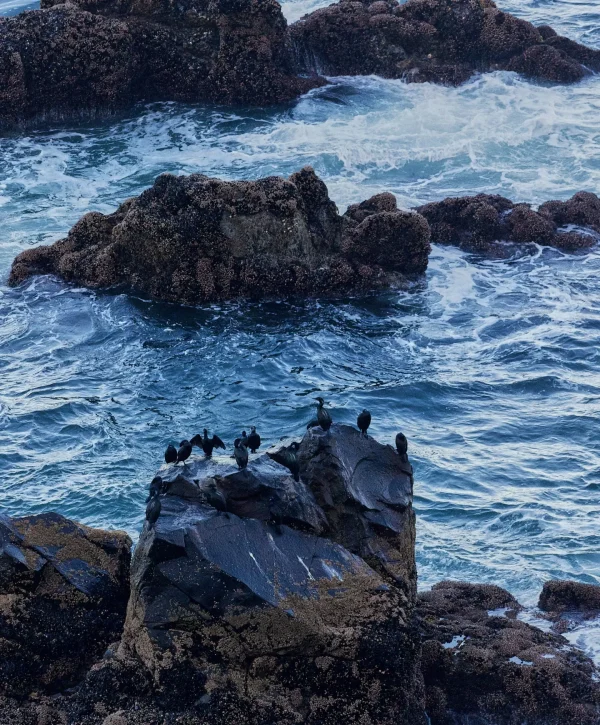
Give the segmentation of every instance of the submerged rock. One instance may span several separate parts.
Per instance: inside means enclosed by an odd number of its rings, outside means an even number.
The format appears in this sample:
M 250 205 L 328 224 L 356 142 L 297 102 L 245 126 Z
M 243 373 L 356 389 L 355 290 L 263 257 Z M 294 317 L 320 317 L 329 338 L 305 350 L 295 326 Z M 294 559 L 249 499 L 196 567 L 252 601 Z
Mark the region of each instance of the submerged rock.
M 342 0 L 337 3 L 313 12 L 291 26 L 290 33 L 302 68 L 327 75 L 366 75 L 371 74 L 417 82 L 430 81 L 458 85 L 477 72 L 503 69 L 515 71 L 536 79 L 562 83 L 578 81 L 587 73 L 600 70 L 600 51 L 588 48 L 558 35 L 550 28 L 538 29 L 530 23 L 503 12 L 490 0 L 410 0 L 402 5 L 395 0 Z
M 414 572 L 414 515 L 412 511 L 411 476 L 395 451 L 345 426 L 333 426 L 329 433 L 308 432 L 300 447 L 301 475 L 299 483 L 266 453 L 251 457 L 248 467 L 240 472 L 230 458 L 192 459 L 187 467 L 162 468 L 160 474 L 168 483 L 160 517 L 152 530 L 145 526 L 133 558 L 131 598 L 124 633 L 117 657 L 96 667 L 85 684 L 89 694 L 116 690 L 99 683 L 124 681 L 118 667 L 137 660 L 149 679 L 154 696 L 166 705 L 196 709 L 208 722 L 332 724 L 336 723 L 425 724 L 419 668 L 419 643 L 412 621 L 412 586 L 402 581 L 402 571 Z M 217 511 L 208 504 L 211 485 L 225 496 L 228 511 Z M 361 526 L 360 532 L 350 533 L 352 526 Z
M 482 194 L 471 197 L 458 197 L 430 203 L 414 209 L 430 223 L 432 242 L 456 245 L 463 249 L 503 256 L 509 251 L 500 243 L 511 242 L 520 244 L 535 243 L 554 247 L 567 251 L 575 251 L 585 249 L 595 245 L 600 237 L 600 200 L 594 193 L 580 192 L 566 202 L 556 201 L 545 202 L 536 212 L 527 204 L 515 204 L 502 196 Z
M 590 660 L 561 636 L 546 633 L 515 618 L 522 607 L 506 590 L 490 585 L 477 585 L 458 582 L 441 582 L 430 591 L 419 594 L 418 611 L 424 641 L 422 667 L 426 689 L 427 711 L 433 725 L 513 725 L 524 723 L 531 725 L 596 725 L 600 720 L 600 687 L 598 683 L 598 672 Z
M 101 656 L 109 643 L 121 635 L 129 593 L 129 563 L 131 540 L 123 533 L 91 529 L 75 523 L 57 514 L 50 513 L 15 519 L 0 514 L 0 694 L 23 697 L 32 692 L 55 692 L 73 684 L 83 677 L 88 667 Z
M 499 10 L 491 0 L 413 0 L 401 5 L 395 0 L 346 0 L 316 11 L 288 28 L 277 0 L 188 0 L 178 3 L 155 0 L 42 0 L 41 9 L 0 20 L 0 127 L 18 127 L 37 122 L 109 114 L 140 101 L 211 101 L 223 104 L 271 104 L 290 100 L 327 82 L 316 73 L 352 75 L 377 74 L 383 77 L 460 84 L 477 71 L 506 69 L 551 82 L 573 82 L 600 68 L 600 52 L 557 35 L 550 27 L 538 28 Z
M 120 286 L 157 299 L 190 303 L 246 297 L 256 299 L 284 294 L 323 295 L 388 286 L 406 275 L 425 272 L 430 250 L 428 224 L 421 215 L 397 210 L 370 211 L 360 223 L 350 216 L 340 216 L 322 181 L 309 166 L 287 178 L 271 177 L 255 181 L 228 182 L 199 175 L 177 177 L 166 174 L 159 177 L 150 189 L 122 204 L 113 214 L 88 213 L 73 228 L 67 238 L 56 243 L 23 252 L 15 259 L 9 281 L 14 286 L 33 274 L 56 274 L 64 280 L 95 288 Z

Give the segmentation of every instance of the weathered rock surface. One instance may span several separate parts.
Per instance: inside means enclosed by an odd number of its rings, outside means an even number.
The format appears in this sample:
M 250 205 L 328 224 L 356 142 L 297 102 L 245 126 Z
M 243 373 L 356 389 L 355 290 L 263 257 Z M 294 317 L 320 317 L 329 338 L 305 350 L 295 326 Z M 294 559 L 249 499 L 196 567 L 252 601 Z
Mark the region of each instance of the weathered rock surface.
M 252 455 L 248 468 L 239 472 L 231 458 L 191 459 L 190 465 L 160 469 L 159 473 L 169 484 L 155 529 L 144 528 L 132 563 L 132 591 L 123 638 L 116 656 L 97 666 L 88 676 L 87 693 L 112 692 L 112 698 L 124 679 L 119 670 L 138 661 L 158 701 L 195 708 L 209 722 L 332 724 L 337 723 L 424 723 L 418 637 L 412 621 L 413 605 L 412 586 L 403 581 L 404 571 L 414 572 L 414 521 L 410 473 L 394 450 L 346 426 L 334 425 L 328 434 L 313 428 L 301 443 L 301 478 L 297 484 L 287 470 L 265 454 Z M 227 497 L 228 512 L 217 511 L 207 503 L 211 484 Z
M 0 694 L 22 697 L 32 692 L 55 692 L 73 684 L 83 677 L 88 667 L 101 656 L 109 642 L 119 637 L 122 630 L 129 593 L 129 564 L 131 540 L 123 533 L 91 529 L 72 522 L 57 514 L 45 514 L 15 519 L 0 514 Z
M 522 607 L 507 591 L 491 585 L 476 585 L 457 582 L 441 582 L 430 591 L 419 594 L 418 611 L 423 637 L 422 667 L 426 688 L 427 711 L 433 725 L 596 725 L 600 720 L 600 690 L 597 671 L 592 662 L 560 636 L 544 632 L 514 618 Z
M 286 179 L 271 177 L 253 182 L 229 182 L 198 175 L 183 177 L 160 175 L 153 186 L 138 197 L 125 202 L 112 214 L 87 213 L 73 228 L 67 238 L 51 245 L 28 250 L 15 259 L 9 281 L 13 286 L 33 274 L 56 274 L 67 281 L 95 288 L 121 286 L 158 299 L 190 303 L 245 297 L 259 298 L 284 294 L 333 294 L 349 290 L 367 290 L 389 285 L 407 274 L 419 274 L 426 270 L 430 248 L 429 229 L 424 217 L 394 208 L 365 208 L 360 222 L 350 215 L 340 216 L 322 181 L 308 167 Z
M 541 610 L 552 613 L 576 612 L 591 616 L 598 616 L 600 612 L 600 586 L 565 580 L 551 580 L 544 583 L 538 606 Z
M 502 196 L 482 194 L 471 197 L 456 197 L 418 207 L 415 211 L 427 219 L 431 229 L 431 238 L 434 243 L 451 244 L 470 251 L 484 252 L 499 256 L 505 255 L 511 251 L 499 242 L 513 242 L 518 244 L 537 243 L 569 251 L 585 249 L 595 245 L 600 237 L 600 199 L 593 193 L 579 192 L 566 202 L 556 201 L 545 202 L 536 212 L 527 204 L 515 204 Z
M 459 84 L 477 71 L 506 69 L 551 82 L 573 82 L 600 68 L 600 52 L 559 36 L 548 26 L 538 28 L 501 11 L 489 0 L 412 0 L 400 6 L 396 0 L 346 0 L 315 12 L 288 28 L 277 0 L 185 0 L 179 3 L 157 0 L 42 0 L 42 9 L 0 19 L 0 127 L 18 127 L 37 122 L 109 114 L 140 101 L 212 101 L 225 104 L 270 104 L 289 100 L 327 81 L 315 74 L 377 74 L 385 77 Z
M 286 23 L 277 0 L 187 0 L 182 3 L 131 0 L 58 2 L 42 0 L 42 9 L 0 19 L 0 126 L 11 127 L 38 121 L 111 113 L 142 100 L 214 101 L 226 104 L 236 103 L 269 104 L 291 99 L 324 82 L 317 78 L 302 78 L 297 75 L 289 48 Z
M 395 0 L 342 0 L 337 3 L 313 12 L 291 26 L 290 33 L 302 68 L 327 75 L 361 75 L 374 74 L 389 78 L 402 78 L 415 82 L 430 81 L 458 85 L 477 72 L 495 70 L 512 70 L 533 78 L 552 82 L 567 83 L 579 80 L 587 73 L 600 70 L 600 51 L 591 49 L 559 36 L 549 27 L 537 28 L 530 23 L 503 12 L 490 0 L 411 0 L 401 5 Z

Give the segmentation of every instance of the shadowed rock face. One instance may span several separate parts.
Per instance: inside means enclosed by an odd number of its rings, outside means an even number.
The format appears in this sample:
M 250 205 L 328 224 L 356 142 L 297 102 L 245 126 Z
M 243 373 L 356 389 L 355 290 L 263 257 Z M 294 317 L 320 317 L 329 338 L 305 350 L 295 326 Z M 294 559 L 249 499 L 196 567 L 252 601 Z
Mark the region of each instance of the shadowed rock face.
M 95 288 L 121 286 L 158 299 L 190 303 L 245 297 L 258 298 L 288 294 L 331 294 L 351 290 L 367 290 L 389 285 L 405 275 L 425 272 L 429 253 L 429 227 L 422 216 L 396 210 L 368 210 L 360 223 L 350 216 L 340 216 L 323 183 L 309 167 L 287 178 L 272 177 L 253 182 L 228 182 L 197 175 L 185 177 L 160 176 L 152 188 L 121 205 L 114 214 L 87 213 L 63 241 L 24 252 L 15 260 L 9 282 L 14 285 L 34 274 L 53 273 L 68 281 Z
M 131 541 L 124 533 L 90 529 L 72 522 L 57 514 L 45 514 L 18 519 L 0 515 L 0 693 L 20 697 L 35 691 L 55 692 L 75 683 L 93 662 L 100 657 L 109 642 L 120 636 L 129 594 L 129 562 Z
M 572 581 L 556 580 L 551 580 L 544 583 L 538 606 L 542 610 L 553 613 L 572 612 L 578 612 L 590 616 L 596 616 L 600 614 L 600 586 Z
M 304 462 L 315 445 L 319 450 L 317 461 L 301 466 L 301 480 L 297 484 L 286 469 L 264 454 L 251 455 L 248 468 L 239 472 L 228 455 L 208 460 L 193 458 L 188 466 L 164 467 L 159 473 L 169 485 L 156 527 L 143 530 L 132 564 L 131 596 L 125 629 L 116 664 L 109 661 L 88 675 L 88 689 L 97 693 L 99 681 L 114 677 L 121 663 L 140 661 L 159 700 L 194 705 L 207 717 L 235 717 L 239 722 L 328 724 L 374 722 L 391 725 L 399 722 L 424 724 L 421 680 L 418 669 L 418 638 L 412 623 L 413 602 L 406 594 L 406 586 L 397 586 L 399 569 L 414 569 L 414 517 L 412 513 L 411 476 L 393 449 L 370 439 L 359 439 L 358 431 L 336 424 L 327 435 L 314 431 L 307 433 L 300 449 Z M 226 496 L 229 512 L 218 512 L 207 503 L 211 483 Z M 372 547 L 337 526 L 341 522 L 362 526 L 362 535 L 373 539 Z M 409 562 L 383 561 L 392 552 L 408 551 Z M 368 550 L 377 568 L 373 568 L 360 554 Z M 319 504 L 326 491 L 334 498 L 323 507 Z M 385 546 L 386 534 L 395 544 Z
M 528 204 L 515 204 L 502 196 L 481 194 L 473 197 L 450 198 L 418 207 L 415 211 L 426 218 L 429 223 L 433 242 L 455 245 L 467 250 L 484 252 L 503 257 L 511 251 L 497 242 L 537 243 L 554 247 L 567 251 L 575 251 L 588 248 L 596 244 L 600 236 L 600 199 L 593 193 L 579 192 L 566 202 L 555 201 L 545 202 L 536 213 Z
M 441 582 L 430 591 L 419 594 L 418 612 L 424 639 L 422 668 L 426 686 L 427 711 L 433 725 L 519 725 L 524 722 L 533 725 L 596 725 L 600 720 L 600 689 L 597 671 L 592 662 L 560 636 L 549 634 L 516 619 L 521 606 L 507 591 L 491 585 L 476 585 L 457 582 Z
M 430 81 L 458 85 L 476 72 L 502 69 L 515 71 L 536 79 L 565 83 L 580 80 L 587 72 L 600 70 L 600 51 L 591 49 L 559 36 L 550 27 L 537 28 L 530 23 L 503 12 L 490 0 L 411 0 L 401 5 L 395 0 L 343 0 L 337 3 L 311 13 L 290 27 L 290 33 L 302 67 L 327 75 L 360 75 L 375 74 L 388 78 L 401 78 L 416 82 Z
M 314 73 L 361 75 L 375 73 L 383 77 L 460 84 L 477 71 L 507 69 L 550 82 L 573 82 L 600 68 L 600 52 L 559 36 L 548 26 L 538 28 L 501 11 L 489 0 L 412 0 L 400 6 L 396 0 L 346 0 L 310 14 L 288 28 L 277 0 L 135 0 L 42 0 L 42 9 L 0 19 L 0 127 L 22 127 L 35 122 L 109 114 L 140 101 L 210 101 L 226 104 L 271 104 L 290 100 L 327 81 Z

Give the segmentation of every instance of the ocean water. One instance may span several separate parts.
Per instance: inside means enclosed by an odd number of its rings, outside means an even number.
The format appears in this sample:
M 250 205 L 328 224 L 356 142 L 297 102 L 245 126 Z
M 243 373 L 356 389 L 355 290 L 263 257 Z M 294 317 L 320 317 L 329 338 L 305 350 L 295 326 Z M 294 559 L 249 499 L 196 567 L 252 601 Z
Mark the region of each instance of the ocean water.
M 492 192 L 535 204 L 582 190 L 600 192 L 600 75 L 567 88 L 533 83 L 507 72 L 476 77 L 458 89 L 365 78 L 341 78 L 291 104 L 265 110 L 167 104 L 140 106 L 110 121 L 73 124 L 0 138 L 0 508 L 11 515 L 54 510 L 93 526 L 126 529 L 135 539 L 143 521 L 145 489 L 169 441 L 177 442 L 207 426 L 228 442 L 253 423 L 267 442 L 303 431 L 319 392 L 329 401 L 334 419 L 351 423 L 364 406 L 373 411 L 372 435 L 390 443 L 399 429 L 407 434 L 416 475 L 417 545 L 420 585 L 425 588 L 444 578 L 497 583 L 533 606 L 545 579 L 561 577 L 600 584 L 600 249 L 572 256 L 541 247 L 532 254 L 495 262 L 435 244 L 426 277 L 408 290 L 334 301 L 243 303 L 184 308 L 123 295 L 76 289 L 49 278 L 38 278 L 15 290 L 5 284 L 12 258 L 26 247 L 59 240 L 86 210 L 110 211 L 151 184 L 157 174 L 200 172 L 231 179 L 290 173 L 310 163 L 325 180 L 340 210 L 381 190 L 393 191 L 403 207 L 460 194 Z M 505 0 L 500 7 L 537 23 L 548 23 L 571 37 L 600 48 L 600 8 L 596 3 L 572 0 Z M 600 655 L 600 627 L 593 623 L 571 636 L 581 646 Z M 312 0 L 285 3 L 285 15 L 292 20 L 320 5 Z M 10 15 L 35 5 L 13 0 L 0 0 L 0 12 Z

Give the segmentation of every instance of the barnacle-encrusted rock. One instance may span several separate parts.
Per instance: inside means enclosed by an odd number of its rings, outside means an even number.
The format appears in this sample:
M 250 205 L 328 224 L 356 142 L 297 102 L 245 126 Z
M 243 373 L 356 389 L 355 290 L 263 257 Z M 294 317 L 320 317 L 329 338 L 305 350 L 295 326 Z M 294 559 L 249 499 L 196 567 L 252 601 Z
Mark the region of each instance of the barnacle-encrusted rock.
M 545 632 L 517 619 L 521 606 L 507 591 L 492 585 L 478 585 L 459 582 L 440 582 L 431 591 L 420 593 L 417 608 L 424 640 L 422 668 L 426 687 L 427 711 L 433 725 L 467 725 L 475 722 L 490 725 L 512 725 L 518 723 L 533 725 L 596 725 L 600 720 L 600 690 L 597 671 L 590 659 L 569 644 L 563 637 Z
M 190 303 L 245 297 L 254 299 L 285 294 L 329 294 L 349 290 L 366 290 L 389 285 L 404 275 L 425 272 L 430 248 L 428 223 L 417 214 L 399 211 L 394 204 L 386 211 L 369 211 L 362 222 L 339 214 L 323 183 L 309 167 L 287 178 L 271 177 L 255 181 L 228 182 L 199 175 L 177 177 L 166 174 L 157 178 L 155 185 L 136 198 L 126 201 L 111 215 L 88 213 L 74 226 L 67 238 L 52 245 L 24 251 L 14 262 L 10 278 L 13 286 L 33 274 L 55 274 L 66 280 L 91 287 L 122 286 L 158 299 Z
M 600 236 L 600 199 L 593 193 L 579 192 L 566 202 L 558 201 L 545 202 L 536 212 L 527 204 L 515 204 L 506 198 L 496 195 L 481 194 L 471 197 L 457 197 L 427 204 L 414 209 L 430 223 L 432 242 L 456 245 L 471 251 L 482 251 L 500 255 L 506 254 L 508 250 L 498 242 L 537 243 L 569 251 L 581 250 L 596 245 Z
M 307 15 L 289 28 L 302 68 L 329 75 L 358 75 L 373 74 L 419 82 L 432 81 L 455 85 L 462 83 L 476 72 L 504 69 L 516 71 L 536 79 L 565 83 L 580 80 L 587 72 L 600 70 L 600 52 L 559 36 L 550 28 L 538 29 L 530 23 L 503 12 L 490 0 L 411 0 L 401 5 L 396 0 L 342 0 Z

